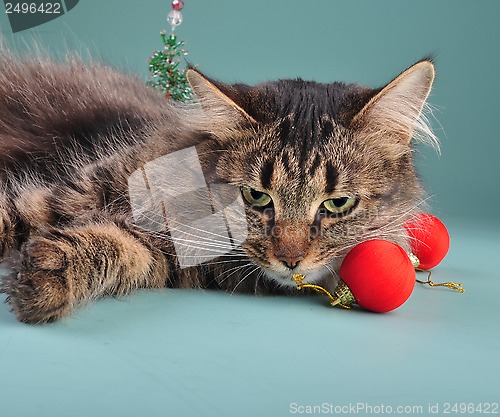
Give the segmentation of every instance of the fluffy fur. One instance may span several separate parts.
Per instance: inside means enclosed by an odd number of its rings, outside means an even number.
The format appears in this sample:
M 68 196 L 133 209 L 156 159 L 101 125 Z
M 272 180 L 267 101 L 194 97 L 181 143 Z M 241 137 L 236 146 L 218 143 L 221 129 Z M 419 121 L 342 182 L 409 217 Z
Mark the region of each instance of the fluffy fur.
M 165 101 L 162 96 L 144 86 L 142 81 L 107 67 L 74 59 L 60 64 L 46 59 L 24 60 L 5 54 L 0 62 L 0 171 L 3 187 L 0 197 L 0 230 L 2 255 L 11 262 L 11 274 L 3 280 L 3 289 L 19 321 L 38 323 L 52 321 L 68 315 L 75 307 L 101 296 L 125 294 L 136 288 L 197 287 L 258 293 L 293 293 L 293 273 L 303 273 L 307 279 L 334 288 L 340 262 L 351 247 L 368 238 L 385 238 L 408 248 L 408 239 L 402 223 L 418 211 L 424 197 L 412 163 L 412 137 L 437 143 L 421 112 L 433 83 L 434 67 L 429 59 L 415 64 L 384 87 L 375 89 L 344 83 L 321 84 L 297 79 L 263 83 L 255 86 L 222 84 L 191 69 L 187 75 L 197 98 L 195 102 L 177 106 Z M 129 176 L 155 158 L 195 145 L 206 178 L 215 183 L 222 183 L 267 194 L 272 200 L 264 209 L 248 203 L 245 208 L 249 234 L 239 248 L 225 247 L 215 236 L 210 245 L 221 248 L 221 257 L 194 267 L 180 269 L 169 231 L 146 231 L 133 222 L 128 191 Z M 355 200 L 352 209 L 334 216 L 325 209 L 325 200 L 348 198 Z M 185 245 L 202 245 L 194 239 Z

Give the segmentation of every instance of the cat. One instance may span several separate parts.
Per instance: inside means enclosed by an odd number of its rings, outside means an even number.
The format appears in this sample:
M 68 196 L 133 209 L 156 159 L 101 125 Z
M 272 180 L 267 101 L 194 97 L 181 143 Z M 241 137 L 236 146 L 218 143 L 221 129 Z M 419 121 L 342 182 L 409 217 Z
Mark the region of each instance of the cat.
M 255 85 L 221 83 L 190 67 L 186 75 L 196 99 L 189 103 L 173 104 L 136 77 L 94 62 L 85 63 L 74 57 L 62 63 L 43 58 L 22 58 L 3 51 L 0 61 L 0 255 L 8 261 L 9 273 L 2 278 L 2 289 L 18 320 L 28 323 L 52 322 L 68 315 L 77 307 L 99 297 L 122 295 L 139 288 L 208 288 L 264 294 L 296 294 L 293 274 L 304 274 L 306 281 L 334 289 L 340 264 L 349 249 L 366 239 L 383 238 L 410 249 L 403 223 L 421 210 L 425 197 L 413 164 L 414 143 L 420 139 L 436 146 L 438 142 L 425 118 L 426 101 L 435 78 L 432 58 L 421 59 L 380 89 L 338 82 L 326 84 L 299 79 L 265 82 Z M 176 224 L 157 229 L 143 226 L 133 212 L 130 179 L 158 160 L 169 174 L 158 178 L 172 183 L 172 173 L 181 172 L 174 185 L 183 191 L 182 171 L 199 163 L 207 184 L 223 184 L 238 192 L 233 200 L 242 203 L 243 217 L 231 219 L 246 223 L 244 237 L 237 245 L 214 232 L 210 242 L 195 237 L 175 240 Z M 221 255 L 186 267 L 176 255 L 183 246 L 193 250 L 210 248 Z M 182 204 L 187 216 L 199 206 L 209 204 L 210 192 L 197 192 Z M 176 165 L 167 157 L 192 148 L 199 161 L 181 161 Z

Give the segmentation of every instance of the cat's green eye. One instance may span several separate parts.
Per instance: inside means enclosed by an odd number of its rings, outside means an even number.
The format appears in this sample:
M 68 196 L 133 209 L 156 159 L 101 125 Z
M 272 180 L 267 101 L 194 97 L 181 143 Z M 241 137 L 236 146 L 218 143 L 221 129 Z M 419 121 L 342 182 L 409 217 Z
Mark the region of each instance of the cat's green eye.
M 242 194 L 246 201 L 250 204 L 254 206 L 260 207 L 264 207 L 270 204 L 272 200 L 270 196 L 263 192 L 253 189 L 249 187 L 242 187 Z
M 357 201 L 356 197 L 348 196 L 343 197 L 335 198 L 325 200 L 323 203 L 324 207 L 332 214 L 341 214 L 345 213 L 354 207 Z

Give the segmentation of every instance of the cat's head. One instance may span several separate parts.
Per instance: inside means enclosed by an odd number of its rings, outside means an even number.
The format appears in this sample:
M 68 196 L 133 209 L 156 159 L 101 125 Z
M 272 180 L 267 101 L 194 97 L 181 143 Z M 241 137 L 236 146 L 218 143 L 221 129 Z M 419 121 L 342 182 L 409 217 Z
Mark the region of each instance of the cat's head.
M 230 86 L 211 80 L 194 70 L 189 70 L 187 76 L 205 114 L 205 130 L 212 136 L 205 153 L 212 155 L 210 161 L 217 179 L 239 187 L 246 206 L 248 234 L 243 246 L 249 258 L 271 277 L 285 285 L 293 285 L 292 274 L 301 272 L 311 281 L 330 275 L 336 270 L 348 250 L 361 241 L 378 237 L 392 241 L 408 248 L 407 237 L 402 225 L 407 218 L 418 210 L 423 198 L 423 193 L 413 166 L 412 145 L 416 138 L 423 138 L 435 144 L 436 140 L 425 121 L 423 110 L 434 79 L 434 66 L 430 60 L 423 60 L 406 70 L 383 88 L 374 89 L 343 83 L 322 84 L 298 79 L 263 83 L 253 86 L 238 84 Z

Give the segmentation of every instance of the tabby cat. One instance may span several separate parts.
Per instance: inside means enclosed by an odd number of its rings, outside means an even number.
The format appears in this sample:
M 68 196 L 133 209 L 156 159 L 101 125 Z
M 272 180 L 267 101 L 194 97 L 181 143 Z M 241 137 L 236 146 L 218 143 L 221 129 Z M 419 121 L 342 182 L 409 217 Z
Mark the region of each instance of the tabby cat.
M 384 87 L 373 89 L 354 84 L 309 82 L 301 79 L 266 82 L 252 86 L 242 84 L 226 85 L 191 69 L 186 73 L 196 99 L 183 105 L 168 103 L 162 95 L 146 87 L 142 80 L 99 64 L 71 58 L 62 63 L 42 58 L 19 58 L 3 51 L 0 60 L 0 233 L 0 250 L 10 272 L 2 278 L 2 288 L 17 318 L 22 322 L 41 323 L 60 319 L 88 301 L 108 295 L 122 295 L 139 288 L 196 287 L 256 293 L 295 293 L 293 273 L 305 274 L 306 282 L 316 282 L 331 289 L 336 286 L 338 266 L 349 249 L 361 241 L 381 237 L 408 248 L 408 238 L 402 224 L 418 212 L 425 198 L 411 159 L 416 138 L 437 145 L 423 112 L 434 78 L 434 65 L 429 58 L 416 63 Z M 187 268 L 179 264 L 172 229 L 151 230 L 138 225 L 131 208 L 129 179 L 153 160 L 194 146 L 207 182 L 231 185 L 244 205 L 245 240 L 233 247 L 214 234 L 209 246 L 220 249 L 220 256 Z M 191 247 L 208 244 L 193 237 L 176 242 Z M 193 209 L 209 194 L 201 193 L 192 196 Z

